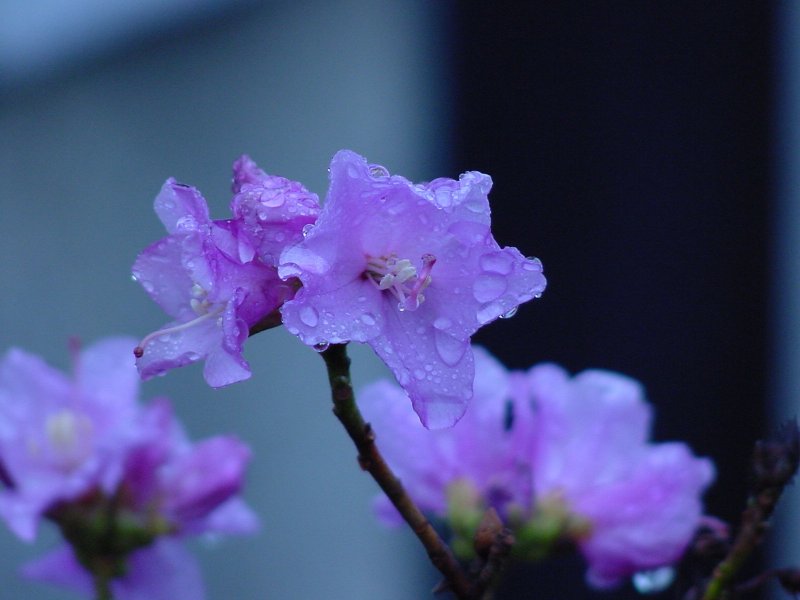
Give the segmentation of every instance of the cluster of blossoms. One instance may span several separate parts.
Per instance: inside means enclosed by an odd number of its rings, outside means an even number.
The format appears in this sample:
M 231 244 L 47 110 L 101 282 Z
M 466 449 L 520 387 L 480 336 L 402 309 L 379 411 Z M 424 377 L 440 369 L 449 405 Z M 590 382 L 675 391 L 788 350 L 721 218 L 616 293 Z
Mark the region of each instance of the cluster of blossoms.
M 239 497 L 250 452 L 244 444 L 231 436 L 219 436 L 192 445 L 164 399 L 157 399 L 145 406 L 137 402 L 139 378 L 130 356 L 132 338 L 108 338 L 74 354 L 74 377 L 67 377 L 37 357 L 13 348 L 0 360 L 0 463 L 3 487 L 0 493 L 0 516 L 20 539 L 33 542 L 42 519 L 56 522 L 68 544 L 23 567 L 28 577 L 72 589 L 91 598 L 101 576 L 117 600 L 197 600 L 205 597 L 198 567 L 181 542 L 187 536 L 222 533 L 248 533 L 257 529 L 257 518 Z
M 589 564 L 588 581 L 596 587 L 608 587 L 637 572 L 671 564 L 682 555 L 702 516 L 701 494 L 713 477 L 713 466 L 680 443 L 649 444 L 650 412 L 638 383 L 612 372 L 588 371 L 571 378 L 555 365 L 539 365 L 526 372 L 510 372 L 469 340 L 476 330 L 541 294 L 546 286 L 541 263 L 495 241 L 490 230 L 489 176 L 476 172 L 417 185 L 344 149 L 331 159 L 329 189 L 324 205 L 300 183 L 264 173 L 245 155 L 234 163 L 230 219 L 212 221 L 206 201 L 196 189 L 168 179 L 155 199 L 155 210 L 169 234 L 144 250 L 134 262 L 133 277 L 174 320 L 137 342 L 111 338 L 74 354 L 75 379 L 68 379 L 33 356 L 12 349 L 0 363 L 0 515 L 20 538 L 33 541 L 42 518 L 57 523 L 68 545 L 24 567 L 26 575 L 104 598 L 196 600 L 204 597 L 197 567 L 180 543 L 187 534 L 251 532 L 258 522 L 238 496 L 250 451 L 233 437 L 217 437 L 192 446 L 164 400 L 138 405 L 138 376 L 146 379 L 203 359 L 205 380 L 215 388 L 251 377 L 242 349 L 249 335 L 282 324 L 305 344 L 323 352 L 332 344 L 367 343 L 390 368 L 398 383 L 378 382 L 362 391 L 361 406 L 377 432 L 387 460 L 421 510 L 447 520 L 454 534 L 454 549 L 465 557 L 484 513 L 492 508 L 514 533 L 516 555 L 537 560 L 564 543 L 579 547 Z M 385 498 L 378 500 L 378 514 L 391 523 L 400 516 Z
M 694 457 L 685 443 L 648 443 L 651 412 L 638 382 L 608 371 L 589 370 L 572 377 L 553 363 L 534 366 L 528 372 L 509 372 L 482 348 L 475 348 L 476 367 L 475 394 L 463 419 L 454 428 L 433 432 L 422 428 L 407 404 L 404 391 L 388 381 L 377 382 L 363 389 L 358 399 L 363 413 L 373 424 L 386 459 L 420 509 L 447 520 L 458 538 L 454 548 L 468 555 L 474 531 L 485 509 L 493 507 L 514 532 L 518 542 L 513 550 L 520 557 L 539 559 L 564 541 L 578 546 L 588 563 L 588 582 L 599 589 L 613 586 L 635 573 L 672 564 L 682 556 L 703 516 L 700 496 L 713 479 L 714 468 L 708 459 Z M 391 524 L 400 518 L 384 496 L 377 500 L 378 515 Z
M 204 358 L 207 383 L 216 387 L 248 378 L 251 372 L 242 356 L 243 342 L 251 332 L 282 323 L 304 343 L 318 349 L 351 341 L 368 343 L 385 362 L 407 392 L 421 421 L 430 428 L 449 427 L 461 417 L 472 394 L 474 367 L 469 338 L 479 327 L 515 310 L 519 304 L 540 295 L 546 285 L 540 261 L 523 257 L 515 248 L 500 248 L 490 233 L 489 177 L 476 171 L 463 174 L 459 180 L 438 179 L 422 185 L 413 183 L 345 149 L 335 155 L 330 166 L 330 187 L 324 207 L 301 184 L 263 173 L 245 156 L 234 164 L 232 219 L 210 221 L 206 204 L 197 190 L 168 180 L 155 202 L 155 209 L 170 234 L 143 251 L 134 265 L 134 278 L 176 321 L 143 339 L 136 350 L 139 370 L 144 379 Z

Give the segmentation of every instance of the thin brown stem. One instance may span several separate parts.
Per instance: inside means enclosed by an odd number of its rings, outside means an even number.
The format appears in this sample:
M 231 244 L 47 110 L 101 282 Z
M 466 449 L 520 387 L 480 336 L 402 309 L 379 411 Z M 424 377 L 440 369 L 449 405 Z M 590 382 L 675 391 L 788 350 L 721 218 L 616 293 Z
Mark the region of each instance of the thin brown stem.
M 430 560 L 446 579 L 447 587 L 457 598 L 467 600 L 475 598 L 473 585 L 448 546 L 441 538 L 407 493 L 399 480 L 393 473 L 381 454 L 375 442 L 376 436 L 370 425 L 365 422 L 356 404 L 349 371 L 350 362 L 345 345 L 332 345 L 321 353 L 327 367 L 333 402 L 333 412 L 345 428 L 357 448 L 359 465 L 372 476 L 411 528 L 425 548 Z

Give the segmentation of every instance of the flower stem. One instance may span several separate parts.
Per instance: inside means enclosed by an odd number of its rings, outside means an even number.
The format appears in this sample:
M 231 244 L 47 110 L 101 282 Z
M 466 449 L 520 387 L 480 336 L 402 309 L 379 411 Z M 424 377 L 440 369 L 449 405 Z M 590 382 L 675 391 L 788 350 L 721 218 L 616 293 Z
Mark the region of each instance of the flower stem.
M 774 509 L 785 487 L 792 479 L 796 473 L 800 462 L 800 431 L 796 422 L 785 423 L 778 439 L 757 442 L 752 458 L 753 488 L 742 516 L 742 523 L 737 536 L 726 557 L 715 567 L 701 600 L 716 600 L 728 598 L 735 576 L 758 545 L 762 542 Z
M 110 584 L 111 578 L 101 573 L 94 573 L 93 578 L 96 596 L 96 600 L 112 600 L 112 597 Z
M 451 551 L 409 496 L 380 453 L 375 442 L 376 436 L 370 425 L 365 422 L 356 404 L 349 371 L 350 362 L 345 345 L 337 344 L 320 353 L 327 367 L 333 402 L 333 412 L 342 424 L 356 446 L 360 466 L 372 476 L 411 528 L 425 548 L 432 563 L 446 579 L 446 586 L 458 599 L 475 599 L 473 585 Z

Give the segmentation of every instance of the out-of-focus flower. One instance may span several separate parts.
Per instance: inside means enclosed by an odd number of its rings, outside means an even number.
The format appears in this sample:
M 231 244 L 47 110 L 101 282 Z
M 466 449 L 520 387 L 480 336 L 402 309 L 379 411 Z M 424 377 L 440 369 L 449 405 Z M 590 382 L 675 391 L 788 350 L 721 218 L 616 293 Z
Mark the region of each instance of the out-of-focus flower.
M 257 528 L 257 518 L 239 497 L 250 452 L 244 444 L 232 437 L 220 436 L 192 445 L 164 399 L 156 400 L 144 408 L 137 403 L 138 376 L 130 354 L 131 338 L 103 340 L 77 355 L 74 382 L 46 365 L 40 359 L 12 349 L 0 363 L 0 461 L 6 486 L 0 493 L 0 515 L 17 535 L 28 542 L 34 538 L 38 522 L 45 517 L 59 525 L 68 545 L 24 567 L 28 577 L 69 587 L 92 597 L 94 566 L 101 564 L 108 570 L 114 597 L 121 600 L 162 599 L 198 600 L 204 596 L 198 567 L 179 543 L 184 536 L 209 533 L 247 533 Z
M 427 432 L 409 416 L 403 391 L 389 382 L 377 382 L 361 392 L 359 402 L 366 418 L 372 422 L 382 452 L 412 498 L 426 512 L 447 519 L 457 536 L 465 539 L 464 523 L 475 525 L 483 510 L 493 506 L 515 531 L 518 554 L 531 558 L 545 557 L 555 544 L 577 544 L 589 564 L 587 578 L 594 587 L 611 587 L 634 573 L 672 564 L 681 557 L 702 517 L 701 495 L 713 478 L 714 470 L 710 460 L 695 457 L 683 443 L 649 443 L 650 413 L 639 384 L 625 376 L 605 371 L 586 371 L 573 377 L 554 364 L 537 365 L 527 373 L 507 371 L 480 348 L 476 348 L 476 393 L 463 419 L 451 429 Z M 385 520 L 397 519 L 384 497 L 377 503 Z
M 588 524 L 588 531 L 575 540 L 589 563 L 588 580 L 594 587 L 610 587 L 636 572 L 671 564 L 680 558 L 700 522 L 702 511 L 701 495 L 714 477 L 714 467 L 708 459 L 695 457 L 684 443 L 649 443 L 651 412 L 640 385 L 632 379 L 609 371 L 589 370 L 572 377 L 556 365 L 540 365 L 529 372 L 530 393 L 536 412 L 531 438 L 533 448 L 530 456 L 535 500 L 539 502 L 560 502 L 568 513 L 577 516 Z
M 133 441 L 130 423 L 137 413 L 138 379 L 130 352 L 132 340 L 127 337 L 103 340 L 87 348 L 74 357 L 74 376 L 70 378 L 46 364 L 42 359 L 18 349 L 10 349 L 0 362 L 0 460 L 6 485 L 0 492 L 0 515 L 17 536 L 27 541 L 34 539 L 38 524 L 46 511 L 56 503 L 74 500 L 96 488 L 108 494 L 116 488 L 123 475 L 124 456 Z
M 526 508 L 531 504 L 531 480 L 529 470 L 514 450 L 519 428 L 513 429 L 509 420 L 512 410 L 507 401 L 518 380 L 482 347 L 474 347 L 475 365 L 475 394 L 462 419 L 452 428 L 430 431 L 423 427 L 411 407 L 406 393 L 393 382 L 382 380 L 367 386 L 358 393 L 358 404 L 366 420 L 370 422 L 376 434 L 380 450 L 413 499 L 424 512 L 443 518 L 447 517 L 448 497 L 453 485 L 464 485 L 504 516 L 511 506 Z M 401 517 L 383 494 L 377 500 L 378 515 L 386 522 L 392 524 L 401 523 Z
M 317 347 L 353 341 L 368 343 L 384 361 L 407 392 L 422 423 L 431 428 L 449 427 L 461 417 L 472 394 L 474 367 L 469 338 L 480 326 L 511 312 L 520 304 L 540 294 L 546 285 L 540 261 L 523 257 L 514 247 L 500 248 L 490 232 L 489 191 L 492 179 L 476 171 L 463 174 L 458 181 L 439 178 L 427 184 L 415 184 L 376 165 L 369 165 L 363 157 L 344 149 L 335 155 L 330 166 L 330 189 L 316 225 L 306 228 L 306 239 L 286 249 L 280 259 L 279 274 L 284 278 L 298 277 L 304 286 L 281 308 L 285 326 L 305 343 Z

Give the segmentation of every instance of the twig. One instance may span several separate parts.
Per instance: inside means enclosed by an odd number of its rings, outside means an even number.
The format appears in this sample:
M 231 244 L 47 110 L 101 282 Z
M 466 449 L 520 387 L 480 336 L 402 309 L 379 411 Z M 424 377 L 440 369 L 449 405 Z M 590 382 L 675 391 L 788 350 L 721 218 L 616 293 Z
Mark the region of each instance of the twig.
M 753 488 L 742 516 L 742 525 L 726 557 L 715 567 L 701 600 L 718 600 L 726 597 L 732 585 L 734 577 L 753 551 L 761 542 L 770 517 L 786 485 L 790 482 L 797 470 L 800 456 L 800 436 L 796 423 L 789 423 L 784 426 L 779 439 L 772 441 L 759 441 L 756 445 L 753 457 L 753 471 L 754 477 Z
M 333 402 L 333 411 L 357 447 L 359 465 L 372 476 L 411 528 L 425 548 L 432 564 L 440 571 L 447 581 L 446 588 L 453 592 L 458 599 L 468 600 L 476 598 L 472 583 L 451 551 L 409 496 L 380 453 L 375 442 L 375 434 L 370 425 L 365 422 L 356 404 L 349 371 L 350 362 L 345 345 L 337 344 L 320 353 L 327 367 Z

